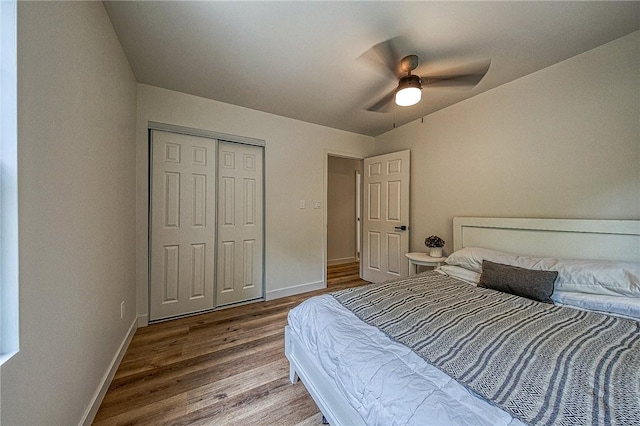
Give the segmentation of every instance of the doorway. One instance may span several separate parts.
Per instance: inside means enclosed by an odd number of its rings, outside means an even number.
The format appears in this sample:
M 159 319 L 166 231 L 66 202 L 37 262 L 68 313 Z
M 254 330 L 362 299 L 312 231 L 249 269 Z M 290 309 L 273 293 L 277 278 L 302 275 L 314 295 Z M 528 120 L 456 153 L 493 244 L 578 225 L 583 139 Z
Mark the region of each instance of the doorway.
M 326 236 L 327 240 L 326 247 L 326 281 L 328 288 L 360 277 L 361 188 L 361 176 L 363 168 L 363 160 L 360 159 L 328 154 L 327 165 Z
M 409 275 L 406 254 L 409 250 L 410 164 L 410 150 L 404 150 L 365 158 L 327 151 L 325 159 L 325 282 L 328 288 L 333 283 L 347 278 L 352 272 L 342 271 L 346 264 L 354 263 L 362 279 L 371 282 L 379 282 Z M 354 241 L 348 232 L 336 232 L 336 228 L 349 223 L 350 217 L 355 221 L 356 249 L 349 249 L 349 241 Z M 344 195 L 345 188 L 357 188 L 361 195 Z M 341 252 L 334 251 L 336 243 Z M 342 206 L 335 210 L 335 205 Z M 352 165 L 346 167 L 343 163 Z M 340 201 L 334 203 L 334 198 Z

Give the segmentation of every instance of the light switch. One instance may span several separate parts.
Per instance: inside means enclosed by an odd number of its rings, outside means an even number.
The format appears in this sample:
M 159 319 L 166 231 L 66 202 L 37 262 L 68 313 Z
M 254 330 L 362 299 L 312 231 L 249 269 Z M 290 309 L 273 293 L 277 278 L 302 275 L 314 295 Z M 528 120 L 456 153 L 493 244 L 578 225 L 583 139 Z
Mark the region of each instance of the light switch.
M 301 209 L 305 209 L 305 200 L 300 200 L 299 203 L 299 208 Z
M 313 208 L 316 209 L 320 209 L 321 207 L 321 202 L 317 200 L 313 201 Z

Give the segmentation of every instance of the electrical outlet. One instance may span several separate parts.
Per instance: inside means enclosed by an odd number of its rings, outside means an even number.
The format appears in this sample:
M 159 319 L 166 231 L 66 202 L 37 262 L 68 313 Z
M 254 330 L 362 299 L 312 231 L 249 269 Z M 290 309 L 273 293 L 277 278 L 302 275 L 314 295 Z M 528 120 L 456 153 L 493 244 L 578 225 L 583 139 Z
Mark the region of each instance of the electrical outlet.
M 125 315 L 125 301 L 122 301 L 121 304 L 121 310 L 120 314 L 122 320 L 123 319 Z
M 300 200 L 299 204 L 299 208 L 301 209 L 305 209 L 305 200 Z
M 321 207 L 321 201 L 316 200 L 314 201 L 313 202 L 313 208 L 316 209 L 320 209 Z

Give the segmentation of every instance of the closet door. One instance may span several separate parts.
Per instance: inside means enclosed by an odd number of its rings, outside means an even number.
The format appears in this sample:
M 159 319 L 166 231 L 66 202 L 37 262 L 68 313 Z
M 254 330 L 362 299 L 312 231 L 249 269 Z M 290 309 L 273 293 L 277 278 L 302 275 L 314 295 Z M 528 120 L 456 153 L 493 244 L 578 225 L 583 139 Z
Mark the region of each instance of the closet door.
M 151 136 L 151 181 L 150 304 L 150 320 L 156 320 L 214 308 L 215 176 L 215 140 L 193 136 L 154 130 Z
M 263 148 L 255 146 L 220 141 L 218 149 L 218 232 L 217 255 L 216 306 L 221 306 L 246 301 L 263 297 L 263 248 L 264 244 L 263 213 Z

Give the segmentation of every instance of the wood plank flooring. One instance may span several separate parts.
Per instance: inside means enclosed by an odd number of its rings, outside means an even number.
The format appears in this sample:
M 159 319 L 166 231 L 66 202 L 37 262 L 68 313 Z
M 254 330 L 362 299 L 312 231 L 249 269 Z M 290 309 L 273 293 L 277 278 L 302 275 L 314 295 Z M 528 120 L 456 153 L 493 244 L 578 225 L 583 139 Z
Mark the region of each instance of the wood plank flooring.
M 288 311 L 307 298 L 322 293 L 365 284 L 358 276 L 358 263 L 329 267 L 327 278 L 329 288 L 310 293 L 232 308 L 152 325 L 137 330 L 94 420 L 94 425 L 292 425 L 321 425 L 321 414 L 301 382 L 293 385 L 288 380 L 288 363 L 284 354 L 284 331 Z
M 359 280 L 360 274 L 360 270 L 359 263 L 349 263 L 329 266 L 327 272 L 327 283 L 328 287 L 332 287 L 337 286 L 343 283 L 347 283 Z

